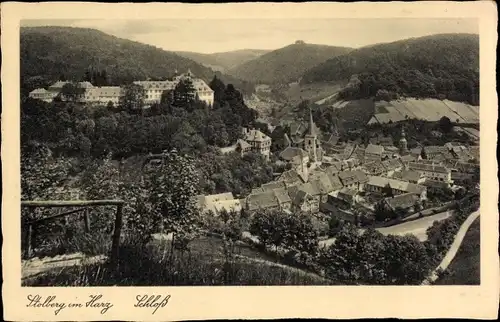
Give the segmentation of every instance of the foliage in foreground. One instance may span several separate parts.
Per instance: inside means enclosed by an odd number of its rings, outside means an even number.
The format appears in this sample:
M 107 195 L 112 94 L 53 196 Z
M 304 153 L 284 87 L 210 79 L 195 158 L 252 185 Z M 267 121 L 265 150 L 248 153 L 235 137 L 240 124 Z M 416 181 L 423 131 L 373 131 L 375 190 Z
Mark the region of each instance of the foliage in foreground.
M 264 263 L 256 263 L 238 259 L 228 265 L 220 258 L 205 258 L 196 254 L 177 252 L 175 257 L 162 259 L 162 246 L 158 245 L 145 248 L 132 241 L 120 247 L 120 267 L 118 272 L 106 263 L 77 267 L 66 268 L 60 271 L 49 273 L 26 282 L 24 286 L 155 286 L 178 285 L 320 285 L 329 284 L 328 280 L 324 280 L 317 276 L 299 271 L 271 265 Z

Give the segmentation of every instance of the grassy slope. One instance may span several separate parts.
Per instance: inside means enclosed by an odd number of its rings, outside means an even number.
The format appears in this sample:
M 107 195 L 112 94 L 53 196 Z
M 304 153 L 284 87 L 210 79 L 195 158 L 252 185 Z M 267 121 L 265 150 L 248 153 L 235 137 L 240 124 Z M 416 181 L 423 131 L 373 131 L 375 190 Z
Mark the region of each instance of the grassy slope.
M 437 281 L 436 285 L 480 285 L 480 218 L 478 218 L 470 227 L 456 256 L 447 269 L 448 273 Z
M 133 247 L 126 247 L 119 251 L 124 260 L 120 267 L 120 276 L 115 276 L 105 264 L 97 264 L 81 267 L 71 267 L 56 271 L 25 281 L 23 286 L 101 286 L 110 285 L 133 286 L 141 285 L 146 286 L 177 285 L 317 285 L 334 284 L 317 275 L 276 263 L 274 259 L 247 246 L 236 247 L 235 253 L 236 257 L 229 276 L 225 282 L 223 273 L 224 261 L 220 240 L 212 237 L 202 237 L 192 241 L 189 246 L 192 252 L 181 255 L 177 254 L 172 263 L 164 265 L 157 265 L 165 247 L 168 254 L 170 242 L 165 243 L 159 242 L 152 243 L 148 250 L 141 250 L 137 253 L 138 249 Z
M 256 83 L 263 83 L 267 84 L 278 83 L 287 83 L 298 80 L 303 73 L 310 68 L 325 61 L 330 58 L 347 53 L 353 49 L 342 47 L 336 47 L 323 45 L 303 44 L 293 44 L 273 51 L 240 65 L 228 72 L 238 78 Z

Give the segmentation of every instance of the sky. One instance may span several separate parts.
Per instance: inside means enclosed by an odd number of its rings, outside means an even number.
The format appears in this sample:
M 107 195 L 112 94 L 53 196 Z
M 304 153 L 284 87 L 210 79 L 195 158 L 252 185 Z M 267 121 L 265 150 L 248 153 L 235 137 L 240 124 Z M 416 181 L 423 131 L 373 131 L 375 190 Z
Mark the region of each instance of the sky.
M 358 48 L 363 46 L 441 33 L 472 33 L 479 34 L 479 28 L 477 19 L 454 19 L 406 18 L 402 19 L 392 18 L 383 18 L 379 19 L 236 19 L 218 20 L 196 19 L 141 20 L 137 19 L 83 20 L 23 20 L 20 26 L 65 26 L 93 28 L 118 37 L 132 40 L 155 46 L 170 51 L 190 51 L 202 53 L 222 52 L 243 49 L 264 49 L 273 50 L 289 45 L 297 40 L 301 40 L 307 43 Z

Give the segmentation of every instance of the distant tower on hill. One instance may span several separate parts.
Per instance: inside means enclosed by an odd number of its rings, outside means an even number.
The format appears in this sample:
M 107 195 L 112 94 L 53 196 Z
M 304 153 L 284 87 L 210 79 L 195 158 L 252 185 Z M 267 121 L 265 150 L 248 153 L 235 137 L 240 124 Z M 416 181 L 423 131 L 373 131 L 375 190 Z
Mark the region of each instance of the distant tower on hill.
M 403 127 L 402 125 L 401 130 L 401 138 L 399 141 L 399 147 L 400 155 L 406 155 L 408 152 L 407 141 L 405 137 L 404 125 Z

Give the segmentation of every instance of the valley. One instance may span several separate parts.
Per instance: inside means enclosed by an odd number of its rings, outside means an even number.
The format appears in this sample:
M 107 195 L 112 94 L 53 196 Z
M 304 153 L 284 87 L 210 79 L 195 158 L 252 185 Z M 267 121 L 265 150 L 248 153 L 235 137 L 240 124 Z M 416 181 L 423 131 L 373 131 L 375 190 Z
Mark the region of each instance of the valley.
M 26 283 L 32 286 L 49 285 L 99 286 L 108 285 L 419 285 L 431 274 L 454 245 L 455 236 L 465 234 L 461 227 L 479 209 L 479 117 L 478 36 L 466 34 L 434 35 L 357 48 L 311 44 L 299 41 L 275 50 L 246 49 L 208 54 L 185 51 L 168 51 L 91 29 L 63 27 L 22 27 L 21 32 L 21 176 L 22 200 L 118 200 L 119 209 L 114 212 L 104 206 L 89 207 L 82 217 L 56 210 L 23 207 L 23 258 L 28 276 L 55 257 L 77 264 L 61 269 L 57 265 Z M 460 278 L 461 252 L 451 265 L 452 273 L 441 280 Z M 84 259 L 102 255 L 97 262 L 86 263 Z M 113 264 L 121 268 L 116 274 Z

